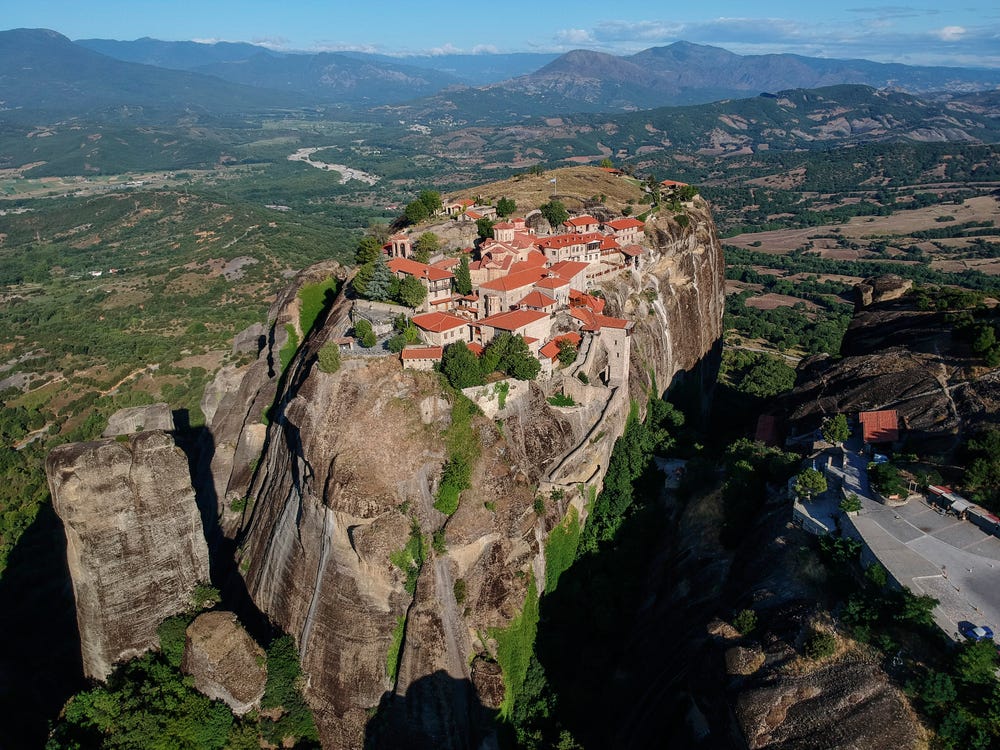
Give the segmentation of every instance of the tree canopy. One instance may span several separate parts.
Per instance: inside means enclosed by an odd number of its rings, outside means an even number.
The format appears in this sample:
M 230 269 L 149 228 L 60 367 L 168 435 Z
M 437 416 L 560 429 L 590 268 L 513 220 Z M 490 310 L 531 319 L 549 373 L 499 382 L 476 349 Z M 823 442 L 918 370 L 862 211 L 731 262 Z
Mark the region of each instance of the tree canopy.
M 845 414 L 838 414 L 831 418 L 827 419 L 823 426 L 822 431 L 823 436 L 826 441 L 836 445 L 847 441 L 850 437 L 850 431 Z
M 557 200 L 552 200 L 540 207 L 540 211 L 553 228 L 558 227 L 569 218 L 569 214 L 562 202 Z
M 469 257 L 467 254 L 463 253 L 458 266 L 455 271 L 455 277 L 454 281 L 457 292 L 462 295 L 467 295 L 472 293 L 472 287 Z
M 821 472 L 811 467 L 805 469 L 797 475 L 794 487 L 795 492 L 798 497 L 811 500 L 813 496 L 821 494 L 827 490 L 827 481 L 825 475 Z
M 425 232 L 419 236 L 413 244 L 414 254 L 414 259 L 419 262 L 423 263 L 427 263 L 432 255 L 440 250 L 441 246 L 440 240 L 438 236 L 431 232 Z
M 517 207 L 515 201 L 505 196 L 499 199 L 496 205 L 497 215 L 502 218 L 508 217 L 514 213 Z

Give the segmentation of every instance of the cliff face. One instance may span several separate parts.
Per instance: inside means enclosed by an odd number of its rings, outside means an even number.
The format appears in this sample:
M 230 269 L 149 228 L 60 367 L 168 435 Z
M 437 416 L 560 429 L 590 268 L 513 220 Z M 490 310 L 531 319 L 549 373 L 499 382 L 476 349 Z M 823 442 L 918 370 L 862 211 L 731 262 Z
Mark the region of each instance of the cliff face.
M 60 446 L 47 457 L 46 468 L 53 504 L 65 527 L 68 561 L 74 589 L 85 675 L 105 679 L 115 662 L 131 658 L 158 644 L 156 629 L 162 620 L 187 608 L 195 585 L 209 580 L 208 550 L 185 455 L 166 432 L 156 431 L 135 434 L 123 442 L 109 440 Z
M 620 382 L 614 382 L 616 343 L 609 337 L 585 364 L 593 375 L 590 407 L 567 411 L 549 406 L 544 397 L 565 384 L 558 380 L 530 385 L 492 418 L 473 416 L 467 437 L 482 446 L 469 489 L 450 519 L 432 507 L 444 460 L 452 402 L 433 375 L 401 370 L 396 358 L 347 358 L 337 374 L 322 373 L 314 363 L 318 348 L 345 328 L 347 308 L 340 298 L 323 327 L 306 340 L 286 372 L 264 448 L 254 473 L 248 460 L 243 475 L 253 475 L 240 540 L 240 565 L 255 603 L 297 640 L 311 700 L 326 748 L 361 746 L 373 708 L 381 704 L 379 736 L 400 746 L 475 747 L 490 729 L 474 706 L 496 706 L 502 694 L 491 658 L 497 651 L 490 629 L 507 627 L 522 609 L 530 579 L 544 585 L 544 540 L 573 504 L 581 514 L 586 504 L 577 483 L 599 488 L 610 450 L 625 421 L 631 396 L 645 402 L 651 372 L 662 390 L 679 371 L 690 369 L 713 351 L 721 334 L 723 259 L 707 207 L 698 198 L 685 228 L 668 218 L 652 227 L 656 247 L 643 270 L 605 286 L 610 312 L 637 320 L 631 338 L 631 362 Z M 247 381 L 229 390 L 228 424 L 256 425 Z M 230 471 L 215 472 L 221 498 L 242 492 L 238 459 Z M 405 544 L 415 536 L 424 538 L 423 563 L 407 582 Z M 397 675 L 388 654 L 401 637 Z M 239 446 L 247 431 L 217 441 Z M 566 488 L 561 498 L 548 498 L 553 488 Z M 220 407 L 213 420 L 213 433 L 225 408 Z M 611 372 L 611 381 L 601 385 L 600 375 Z

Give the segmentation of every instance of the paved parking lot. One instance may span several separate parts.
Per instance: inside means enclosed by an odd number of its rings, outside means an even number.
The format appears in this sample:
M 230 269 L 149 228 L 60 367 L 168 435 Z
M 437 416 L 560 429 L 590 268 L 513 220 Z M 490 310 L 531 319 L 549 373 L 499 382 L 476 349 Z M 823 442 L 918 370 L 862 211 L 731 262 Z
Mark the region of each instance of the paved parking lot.
M 863 499 L 863 510 L 855 525 L 875 554 L 897 579 L 917 592 L 935 596 L 941 603 L 936 614 L 939 624 L 951 634 L 957 633 L 957 622 L 967 620 L 976 624 L 987 624 L 1000 633 L 1000 539 L 987 534 L 974 525 L 936 508 L 925 500 L 915 500 L 896 508 L 889 508 L 871 499 Z M 873 525 L 884 533 L 874 533 Z

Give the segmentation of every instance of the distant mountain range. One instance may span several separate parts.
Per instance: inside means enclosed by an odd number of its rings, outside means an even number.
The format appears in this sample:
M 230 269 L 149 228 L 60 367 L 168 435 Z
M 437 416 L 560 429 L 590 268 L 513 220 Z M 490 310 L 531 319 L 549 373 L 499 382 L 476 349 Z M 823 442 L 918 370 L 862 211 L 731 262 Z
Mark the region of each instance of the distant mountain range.
M 286 53 L 244 43 L 167 42 L 146 38 L 133 41 L 90 39 L 75 43 L 54 31 L 19 29 L 0 33 L 0 107 L 78 112 L 129 107 L 216 112 L 252 112 L 260 109 L 341 105 L 376 116 L 381 106 L 385 116 L 447 125 L 517 121 L 529 117 L 594 112 L 620 112 L 751 97 L 759 93 L 851 83 L 915 92 L 984 90 L 1000 87 L 1000 71 L 884 64 L 861 60 L 832 60 L 791 55 L 738 55 L 719 48 L 680 42 L 622 57 L 582 49 L 563 54 L 455 55 L 396 57 L 356 52 Z
M 80 115 L 112 110 L 138 118 L 147 109 L 159 112 L 194 110 L 219 114 L 309 105 L 309 101 L 297 95 L 234 84 L 209 75 L 168 69 L 117 60 L 75 44 L 57 32 L 38 29 L 17 29 L 0 32 L 0 111 L 25 110 Z
M 943 90 L 961 92 L 1000 87 L 1000 70 L 939 67 L 921 67 L 856 60 L 837 60 L 786 54 L 738 55 L 717 47 L 680 42 L 623 57 L 587 50 L 572 50 L 532 73 L 478 89 L 442 93 L 424 102 L 414 102 L 414 109 L 429 118 L 433 112 L 465 112 L 469 121 L 585 112 L 607 112 L 704 103 L 732 98 L 747 98 L 759 93 L 844 84 L 856 84 L 920 93 Z

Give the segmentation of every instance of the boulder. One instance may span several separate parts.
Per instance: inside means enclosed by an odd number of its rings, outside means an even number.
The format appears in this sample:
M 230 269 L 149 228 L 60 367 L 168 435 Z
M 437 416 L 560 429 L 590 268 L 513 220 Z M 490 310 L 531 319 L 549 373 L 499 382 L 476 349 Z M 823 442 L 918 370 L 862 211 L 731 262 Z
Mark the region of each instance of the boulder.
M 193 676 L 195 688 L 208 697 L 225 702 L 235 714 L 240 716 L 259 706 L 264 693 L 267 676 L 265 651 L 250 637 L 232 612 L 212 611 L 198 616 L 187 629 L 185 647 L 181 668 L 184 673 Z

